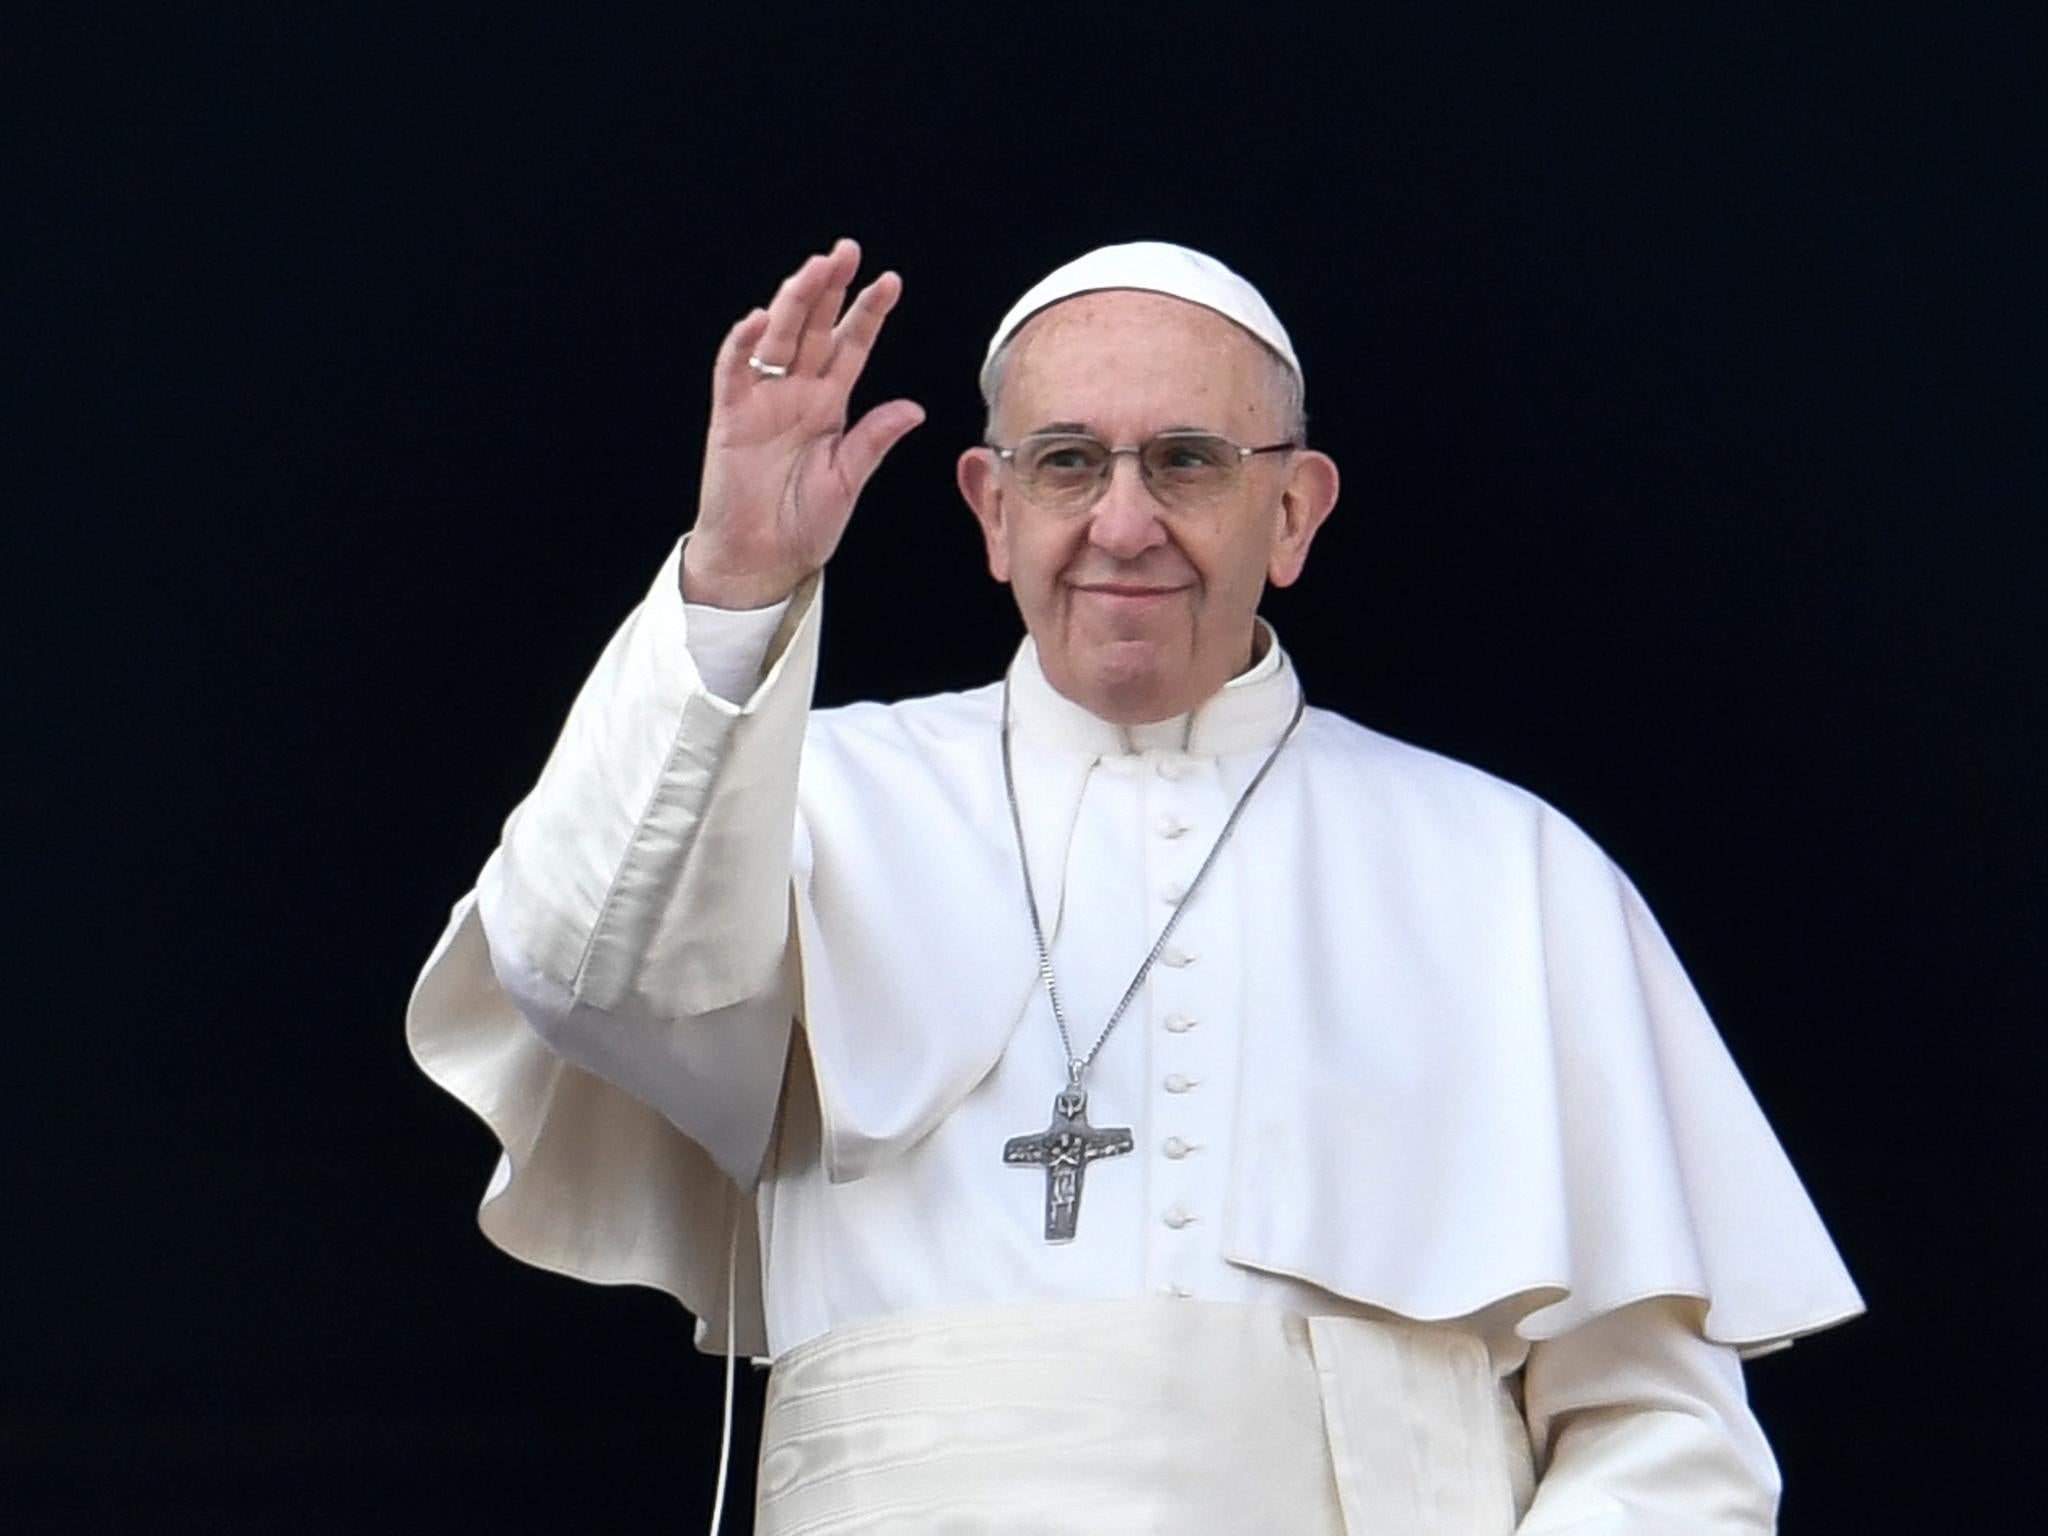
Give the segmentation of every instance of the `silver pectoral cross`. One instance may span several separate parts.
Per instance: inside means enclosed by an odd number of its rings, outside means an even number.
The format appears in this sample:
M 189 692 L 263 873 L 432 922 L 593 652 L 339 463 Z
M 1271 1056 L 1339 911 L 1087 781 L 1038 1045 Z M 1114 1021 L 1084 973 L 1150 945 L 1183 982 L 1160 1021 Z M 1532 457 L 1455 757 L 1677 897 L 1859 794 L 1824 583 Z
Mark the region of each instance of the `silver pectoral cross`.
M 1056 1095 L 1051 1121 L 1045 1132 L 1009 1139 L 1003 1152 L 1006 1165 L 1044 1166 L 1046 1179 L 1045 1239 L 1049 1242 L 1064 1242 L 1074 1239 L 1086 1165 L 1098 1159 L 1131 1152 L 1135 1145 L 1130 1128 L 1093 1128 L 1086 1119 L 1086 1092 L 1074 1083 Z

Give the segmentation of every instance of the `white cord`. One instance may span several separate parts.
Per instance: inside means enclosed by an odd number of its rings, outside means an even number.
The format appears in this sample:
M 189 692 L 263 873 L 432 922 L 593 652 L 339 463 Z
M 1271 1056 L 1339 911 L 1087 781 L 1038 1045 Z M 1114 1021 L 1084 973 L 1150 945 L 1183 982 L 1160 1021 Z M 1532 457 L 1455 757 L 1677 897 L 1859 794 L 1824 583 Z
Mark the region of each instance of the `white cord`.
M 726 1327 L 724 1401 L 719 1470 L 710 1527 L 711 1536 L 719 1536 L 725 1504 L 733 1435 L 735 1400 L 736 1329 L 735 1321 L 738 1215 L 736 1211 L 731 1225 L 725 1293 L 725 1321 Z

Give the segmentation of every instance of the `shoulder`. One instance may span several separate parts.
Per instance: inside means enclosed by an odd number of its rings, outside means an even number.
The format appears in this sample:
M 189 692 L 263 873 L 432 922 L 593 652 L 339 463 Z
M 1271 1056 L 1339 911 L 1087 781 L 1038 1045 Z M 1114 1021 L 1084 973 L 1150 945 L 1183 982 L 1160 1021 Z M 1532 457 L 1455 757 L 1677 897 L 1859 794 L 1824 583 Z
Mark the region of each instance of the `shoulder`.
M 1432 749 L 1391 736 L 1332 711 L 1311 707 L 1305 714 L 1299 745 L 1315 772 L 1355 780 L 1360 789 L 1437 798 L 1452 804 L 1496 809 L 1505 813 L 1530 814 L 1551 809 L 1542 799 L 1526 788 L 1477 766 Z
M 945 692 L 893 701 L 865 701 L 812 710 L 806 738 L 806 751 L 831 756 L 908 753 L 926 758 L 963 745 L 992 744 L 1000 725 L 1002 686 L 998 681 L 970 690 Z
M 1570 816 L 1528 788 L 1474 764 L 1381 732 L 1337 713 L 1313 707 L 1307 711 L 1299 741 L 1311 795 L 1340 795 L 1418 830 L 1426 827 L 1459 839 L 1511 838 L 1533 851 L 1539 847 L 1600 855 L 1596 843 Z

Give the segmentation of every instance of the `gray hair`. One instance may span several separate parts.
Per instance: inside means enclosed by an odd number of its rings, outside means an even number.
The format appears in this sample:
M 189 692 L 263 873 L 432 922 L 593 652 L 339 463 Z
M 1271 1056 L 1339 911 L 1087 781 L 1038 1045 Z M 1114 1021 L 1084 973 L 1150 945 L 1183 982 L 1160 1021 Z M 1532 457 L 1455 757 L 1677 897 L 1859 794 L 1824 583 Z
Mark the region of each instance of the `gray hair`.
M 1269 387 L 1284 439 L 1301 445 L 1307 442 L 1307 420 L 1304 383 L 1300 374 L 1266 343 L 1258 341 L 1259 349 L 1269 367 Z M 1012 333 L 994 353 L 982 373 L 981 389 L 986 409 L 984 439 L 993 443 L 996 436 L 996 415 L 1002 382 L 1009 363 L 1016 333 Z

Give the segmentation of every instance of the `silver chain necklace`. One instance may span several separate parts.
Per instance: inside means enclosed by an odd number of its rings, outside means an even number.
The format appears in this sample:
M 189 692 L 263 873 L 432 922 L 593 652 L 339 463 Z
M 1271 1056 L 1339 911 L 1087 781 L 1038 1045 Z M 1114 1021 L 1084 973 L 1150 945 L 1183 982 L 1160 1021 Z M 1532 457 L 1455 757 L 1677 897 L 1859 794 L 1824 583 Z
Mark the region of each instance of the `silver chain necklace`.
M 1003 1148 L 1006 1165 L 1044 1167 L 1046 1179 L 1045 1237 L 1048 1242 L 1070 1241 L 1075 1235 L 1084 1169 L 1089 1162 L 1132 1151 L 1134 1143 L 1130 1128 L 1094 1128 L 1086 1118 L 1085 1074 L 1136 996 L 1236 826 L 1244 810 L 1300 724 L 1305 712 L 1305 692 L 1298 690 L 1297 703 L 1289 723 L 1235 803 L 1199 869 L 1178 901 L 1087 1054 L 1077 1056 L 1058 990 L 1032 880 L 1012 762 L 1010 680 L 1005 675 L 1000 748 L 1004 780 L 1042 981 L 1067 1058 L 1068 1084 L 1056 1095 L 1050 1123 L 1044 1132 L 1011 1138 Z

